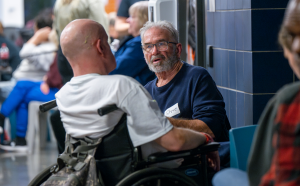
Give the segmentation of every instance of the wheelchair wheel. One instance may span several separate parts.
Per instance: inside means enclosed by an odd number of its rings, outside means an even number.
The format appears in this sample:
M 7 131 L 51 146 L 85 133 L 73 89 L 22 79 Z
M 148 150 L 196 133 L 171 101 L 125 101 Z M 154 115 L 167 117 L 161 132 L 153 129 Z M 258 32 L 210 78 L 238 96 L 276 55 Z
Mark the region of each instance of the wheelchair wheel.
M 189 177 L 177 171 L 171 169 L 157 168 L 147 168 L 133 173 L 126 177 L 117 184 L 117 186 L 126 186 L 130 185 L 131 186 L 145 186 L 149 185 L 150 186 L 160 185 L 164 185 L 177 186 L 175 185 L 182 186 L 197 186 L 200 184 L 195 183 L 195 181 Z
M 56 165 L 56 163 L 52 165 L 43 170 L 43 171 L 36 176 L 34 178 L 28 185 L 29 186 L 39 186 L 43 183 L 50 177 L 52 173 L 50 171 L 51 168 Z

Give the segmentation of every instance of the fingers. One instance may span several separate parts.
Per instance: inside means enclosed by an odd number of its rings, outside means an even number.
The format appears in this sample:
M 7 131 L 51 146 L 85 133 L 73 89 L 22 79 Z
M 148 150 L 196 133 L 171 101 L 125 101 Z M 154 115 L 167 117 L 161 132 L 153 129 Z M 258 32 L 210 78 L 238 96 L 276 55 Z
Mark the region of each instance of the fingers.
M 214 161 L 212 160 L 214 159 L 209 158 L 207 159 L 208 163 L 208 166 L 212 168 L 214 170 L 216 170 L 216 165 Z
M 219 171 L 220 169 L 220 160 L 218 151 L 213 151 L 215 152 L 211 152 L 207 154 L 207 159 L 209 167 L 213 168 L 214 171 Z

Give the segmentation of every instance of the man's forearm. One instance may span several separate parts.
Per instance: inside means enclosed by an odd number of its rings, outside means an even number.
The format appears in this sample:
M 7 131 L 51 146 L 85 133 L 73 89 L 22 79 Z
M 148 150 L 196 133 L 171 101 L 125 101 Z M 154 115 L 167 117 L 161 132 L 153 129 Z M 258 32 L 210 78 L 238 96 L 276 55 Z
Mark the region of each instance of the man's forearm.
M 175 151 L 189 150 L 198 147 L 198 146 L 206 143 L 206 137 L 204 134 L 196 132 L 196 131 L 184 128 L 180 128 L 174 127 L 173 129 L 166 134 L 155 140 L 156 144 L 157 143 L 169 151 Z
M 204 132 L 208 134 L 214 138 L 215 138 L 214 134 L 213 133 L 209 127 L 202 121 L 197 119 L 191 120 L 179 119 L 169 118 L 168 116 L 168 120 L 172 123 L 171 124 L 177 127 L 187 128 L 200 132 Z

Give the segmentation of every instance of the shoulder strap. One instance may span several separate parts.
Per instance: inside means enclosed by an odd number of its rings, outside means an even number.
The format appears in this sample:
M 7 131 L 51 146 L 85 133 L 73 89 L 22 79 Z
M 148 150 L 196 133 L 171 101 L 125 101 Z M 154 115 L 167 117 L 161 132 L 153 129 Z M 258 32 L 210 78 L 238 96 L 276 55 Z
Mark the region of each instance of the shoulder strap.
M 101 142 L 103 138 L 93 139 L 86 137 L 82 139 L 78 139 L 71 137 L 68 133 L 66 136 L 65 146 L 65 150 L 57 159 L 57 167 L 51 172 L 55 173 L 62 169 L 63 167 L 68 166 L 68 168 L 71 168 L 77 171 L 84 167 L 90 160 L 94 155 L 98 146 Z

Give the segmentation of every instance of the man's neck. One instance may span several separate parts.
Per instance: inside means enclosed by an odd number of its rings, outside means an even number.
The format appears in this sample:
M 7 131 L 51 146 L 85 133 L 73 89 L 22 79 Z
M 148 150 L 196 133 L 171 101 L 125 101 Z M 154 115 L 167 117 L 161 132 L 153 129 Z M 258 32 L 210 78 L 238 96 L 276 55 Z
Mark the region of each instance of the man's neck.
M 88 59 L 86 60 L 79 60 L 75 62 L 70 62 L 71 66 L 73 70 L 73 73 L 74 77 L 79 76 L 85 75 L 88 74 L 92 74 L 107 75 L 108 73 L 108 71 L 105 65 L 102 64 L 104 63 L 96 63 Z
M 158 80 L 156 84 L 157 87 L 161 87 L 165 85 L 171 81 L 179 71 L 181 68 L 183 64 L 181 61 L 178 61 L 173 67 L 171 70 L 158 73 L 155 73 L 158 79 Z

